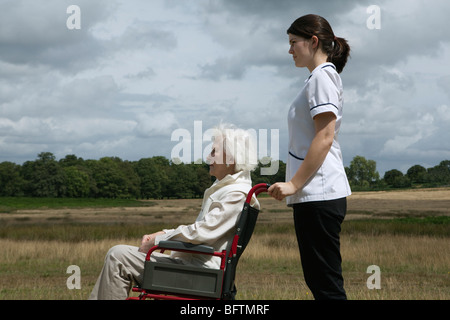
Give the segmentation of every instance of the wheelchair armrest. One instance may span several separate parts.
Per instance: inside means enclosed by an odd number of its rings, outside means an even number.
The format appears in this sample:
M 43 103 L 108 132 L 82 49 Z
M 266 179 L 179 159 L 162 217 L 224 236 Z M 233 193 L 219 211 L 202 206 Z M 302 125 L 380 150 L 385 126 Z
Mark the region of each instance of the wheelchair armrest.
M 213 254 L 215 252 L 213 247 L 208 246 L 204 245 L 197 245 L 190 243 L 178 241 L 172 241 L 168 240 L 170 241 L 160 241 L 158 245 L 159 248 L 171 250 L 186 250 L 198 252 L 203 253 Z

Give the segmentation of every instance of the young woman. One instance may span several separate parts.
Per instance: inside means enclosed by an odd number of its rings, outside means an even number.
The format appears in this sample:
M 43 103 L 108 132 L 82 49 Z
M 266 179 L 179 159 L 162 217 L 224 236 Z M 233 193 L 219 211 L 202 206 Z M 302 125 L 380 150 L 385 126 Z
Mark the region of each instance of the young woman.
M 340 75 L 349 57 L 350 47 L 345 39 L 336 37 L 329 23 L 322 17 L 315 15 L 306 15 L 296 20 L 287 31 L 289 38 L 290 48 L 289 52 L 293 57 L 296 67 L 306 67 L 311 73 L 302 89 L 291 105 L 288 115 L 289 149 L 286 171 L 286 182 L 272 185 L 268 193 L 277 200 L 286 199 L 288 205 L 293 207 L 296 232 L 305 280 L 315 299 L 346 299 L 341 268 L 340 241 L 339 235 L 346 210 L 346 199 L 351 193 L 343 164 L 340 147 L 337 140 L 343 113 L 343 89 Z

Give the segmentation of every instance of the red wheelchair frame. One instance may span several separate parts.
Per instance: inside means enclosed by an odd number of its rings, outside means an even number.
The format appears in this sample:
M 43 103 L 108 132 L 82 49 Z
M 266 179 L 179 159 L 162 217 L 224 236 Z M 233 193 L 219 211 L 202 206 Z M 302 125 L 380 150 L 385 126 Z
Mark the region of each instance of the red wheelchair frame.
M 149 250 L 145 259 L 144 280 L 140 287 L 134 287 L 131 291 L 140 293 L 138 297 L 130 297 L 129 300 L 143 300 L 147 299 L 168 300 L 183 300 L 216 299 L 231 300 L 235 298 L 236 292 L 234 281 L 238 260 L 249 242 L 255 226 L 259 210 L 250 206 L 252 197 L 268 190 L 269 184 L 262 183 L 254 186 L 249 192 L 236 227 L 236 231 L 230 246 L 225 250 L 217 252 L 211 247 L 203 245 L 196 245 L 175 241 L 163 241 Z M 167 250 L 209 255 L 221 258 L 220 269 L 211 269 L 182 265 L 151 262 L 150 257 L 155 250 Z M 187 285 L 182 288 L 176 288 L 180 282 Z

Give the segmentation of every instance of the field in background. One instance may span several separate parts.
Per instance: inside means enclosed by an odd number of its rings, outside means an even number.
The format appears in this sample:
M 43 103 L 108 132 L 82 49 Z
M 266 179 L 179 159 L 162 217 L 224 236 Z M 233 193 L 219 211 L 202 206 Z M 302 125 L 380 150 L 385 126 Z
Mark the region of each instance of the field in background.
M 10 199 L 3 201 L 0 197 L 0 299 L 87 299 L 102 266 L 104 255 L 111 246 L 120 243 L 138 245 L 142 235 L 180 224 L 193 222 L 198 212 L 202 200 L 163 200 L 143 202 L 113 203 L 87 202 L 83 199 L 69 203 L 34 203 L 30 199 L 22 201 L 20 207 Z M 450 299 L 450 188 L 402 191 L 354 193 L 348 200 L 348 214 L 343 225 L 342 238 L 342 251 L 345 286 L 350 299 Z M 262 208 L 254 236 L 239 263 L 237 277 L 238 299 L 313 299 L 304 281 L 292 221 L 292 212 L 285 205 L 272 199 L 259 196 Z M 81 270 L 81 290 L 69 290 L 65 284 L 69 275 L 66 271 L 69 265 L 78 265 Z M 365 284 L 369 275 L 366 271 L 369 265 L 378 265 L 381 270 L 381 290 L 369 290 Z

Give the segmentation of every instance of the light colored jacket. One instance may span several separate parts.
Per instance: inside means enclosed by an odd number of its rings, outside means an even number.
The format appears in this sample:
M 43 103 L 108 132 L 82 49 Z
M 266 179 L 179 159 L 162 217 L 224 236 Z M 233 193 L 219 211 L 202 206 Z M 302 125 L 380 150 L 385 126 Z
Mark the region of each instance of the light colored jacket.
M 156 237 L 155 242 L 157 245 L 160 241 L 169 240 L 174 240 L 211 246 L 217 251 L 221 251 L 226 249 L 234 234 L 236 225 L 244 204 L 247 195 L 252 186 L 251 180 L 249 172 L 241 171 L 232 175 L 228 175 L 221 180 L 216 180 L 211 187 L 205 191 L 201 210 L 195 222 L 190 225 L 181 225 L 175 229 L 165 229 L 165 233 Z M 207 255 L 178 252 L 172 251 L 171 257 L 177 259 L 181 259 L 183 263 L 218 269 L 220 265 L 220 258 Z M 259 202 L 253 196 L 251 205 L 259 210 Z

